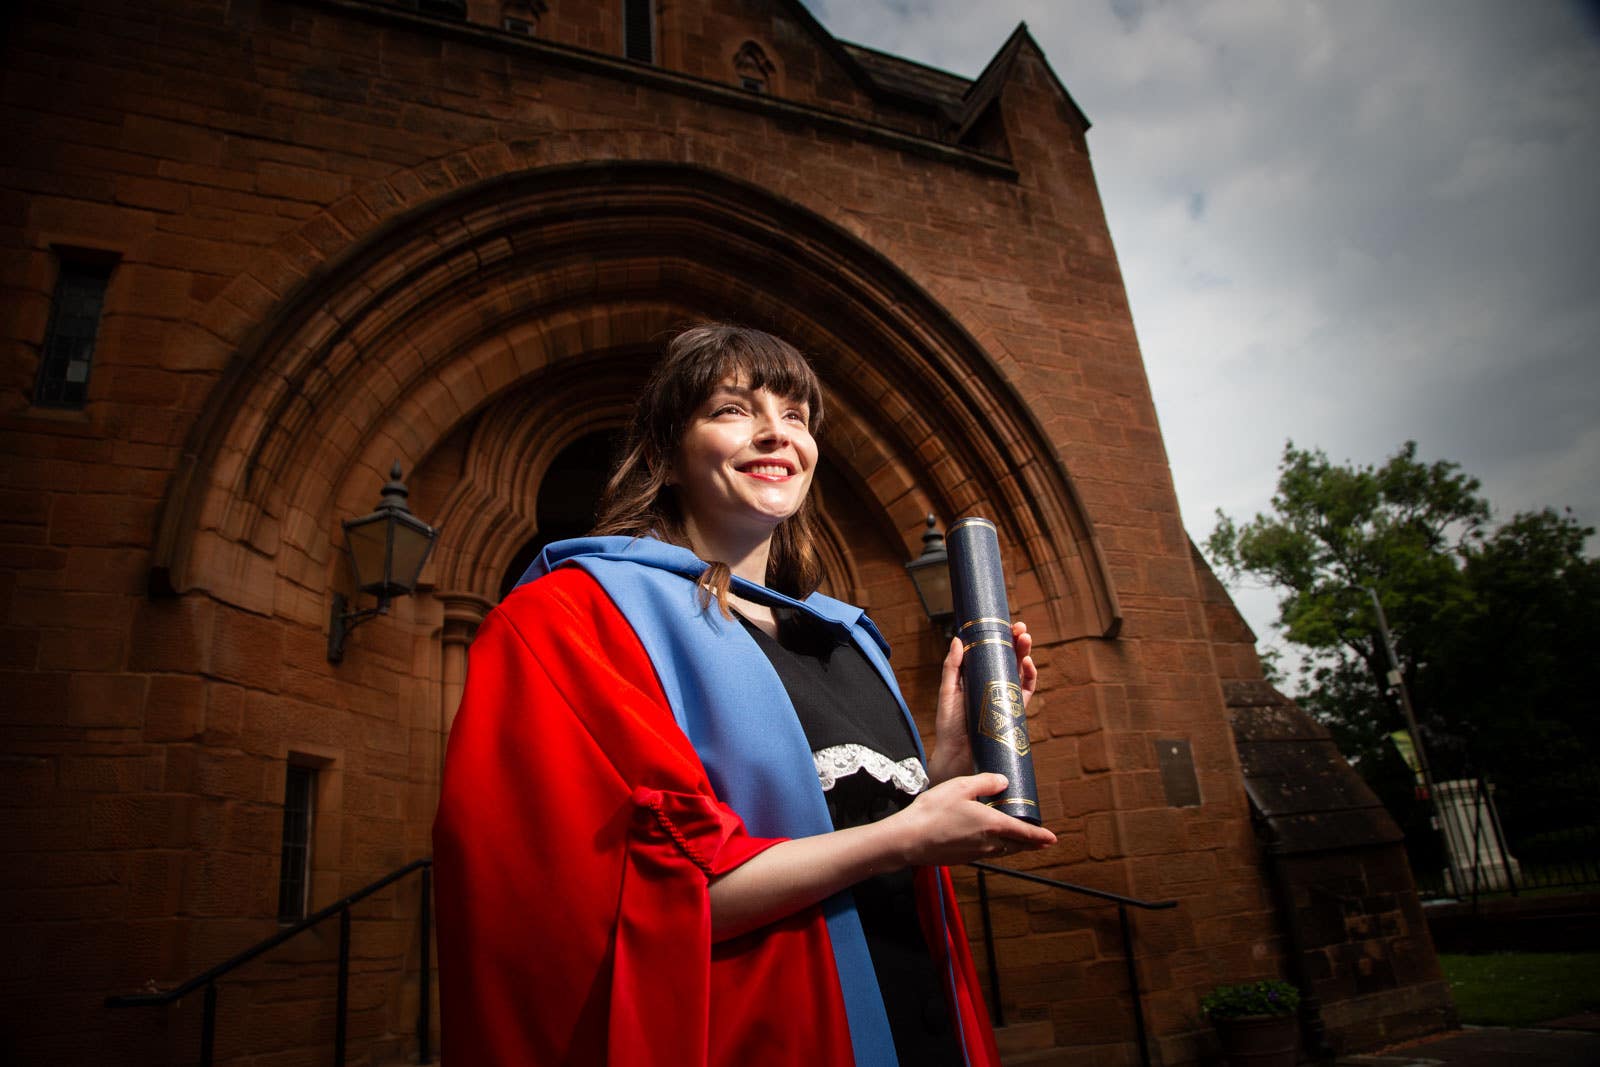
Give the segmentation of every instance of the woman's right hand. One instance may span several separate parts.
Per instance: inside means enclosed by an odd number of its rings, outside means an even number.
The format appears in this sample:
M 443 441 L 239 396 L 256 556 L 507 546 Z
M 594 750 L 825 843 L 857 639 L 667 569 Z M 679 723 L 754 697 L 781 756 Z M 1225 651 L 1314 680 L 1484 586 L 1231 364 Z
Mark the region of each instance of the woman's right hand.
M 911 866 L 960 864 L 1019 851 L 1044 848 L 1056 842 L 1055 834 L 993 809 L 976 798 L 997 794 L 1007 786 L 1004 775 L 989 773 L 953 778 L 920 794 L 908 807 L 880 821 L 832 832 L 781 841 L 733 869 L 710 880 L 713 939 L 720 941 L 761 927 L 872 876 Z
M 952 778 L 923 792 L 906 808 L 883 821 L 886 829 L 892 824 L 905 866 L 956 865 L 1016 852 L 1038 850 L 1054 844 L 1057 837 L 1048 829 L 1038 827 L 992 808 L 978 799 L 1000 793 L 1008 785 L 1004 774 L 984 773 Z

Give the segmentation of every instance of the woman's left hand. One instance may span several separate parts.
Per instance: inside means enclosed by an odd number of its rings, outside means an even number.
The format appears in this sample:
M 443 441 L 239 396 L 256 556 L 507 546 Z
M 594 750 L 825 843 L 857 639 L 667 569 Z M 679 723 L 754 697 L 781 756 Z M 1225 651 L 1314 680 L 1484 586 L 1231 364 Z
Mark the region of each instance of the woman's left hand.
M 942 668 L 935 725 L 935 740 L 928 767 L 931 786 L 955 777 L 973 774 L 974 765 L 967 723 L 961 669 L 964 653 L 960 638 L 953 638 Z M 1038 671 L 1031 657 L 1032 639 L 1024 622 L 1017 621 L 1012 624 L 1013 640 L 1019 663 L 1019 676 L 1025 709 L 1037 686 Z

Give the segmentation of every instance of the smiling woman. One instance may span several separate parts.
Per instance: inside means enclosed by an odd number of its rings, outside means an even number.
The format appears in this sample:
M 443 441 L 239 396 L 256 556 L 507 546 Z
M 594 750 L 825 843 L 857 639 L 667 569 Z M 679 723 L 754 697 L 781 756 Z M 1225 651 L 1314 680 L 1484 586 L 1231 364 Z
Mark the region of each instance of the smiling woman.
M 451 739 L 435 836 L 446 1057 L 474 1063 L 727 1063 L 998 1064 L 946 865 L 1050 845 L 1055 836 L 981 803 L 1005 784 L 999 775 L 974 775 L 959 689 L 960 643 L 953 642 L 941 675 L 935 751 L 928 758 L 887 663 L 887 647 L 862 610 L 821 595 L 810 496 L 824 405 L 816 375 L 793 345 L 756 330 L 711 323 L 680 332 L 641 395 L 621 462 L 603 494 L 595 536 L 551 544 L 480 630 Z M 1014 626 L 1026 700 L 1037 684 L 1026 627 Z

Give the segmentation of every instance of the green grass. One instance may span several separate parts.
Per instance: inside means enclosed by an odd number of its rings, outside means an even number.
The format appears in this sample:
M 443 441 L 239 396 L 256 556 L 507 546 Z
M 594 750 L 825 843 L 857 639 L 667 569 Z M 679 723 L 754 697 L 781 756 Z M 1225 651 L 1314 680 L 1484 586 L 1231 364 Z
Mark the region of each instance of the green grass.
M 1511 952 L 1475 955 L 1444 954 L 1439 957 L 1463 1023 L 1477 1025 L 1524 1026 L 1588 1010 L 1600 1009 L 1600 952 L 1570 953 Z

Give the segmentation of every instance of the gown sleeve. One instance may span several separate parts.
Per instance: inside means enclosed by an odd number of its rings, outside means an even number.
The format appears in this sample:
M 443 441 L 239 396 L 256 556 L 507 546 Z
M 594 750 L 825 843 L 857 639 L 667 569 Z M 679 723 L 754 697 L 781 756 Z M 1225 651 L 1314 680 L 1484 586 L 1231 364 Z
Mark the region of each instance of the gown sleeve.
M 626 621 L 591 577 L 567 568 L 520 588 L 486 619 L 473 644 L 465 693 L 452 728 L 434 830 L 443 1056 L 453 1062 L 477 1064 L 694 1065 L 732 1063 L 758 1047 L 767 1063 L 850 1063 L 848 1030 L 824 921 L 815 907 L 739 939 L 712 946 L 708 882 L 778 842 L 749 835 L 738 816 L 714 795 L 698 758 L 673 719 L 650 660 Z

